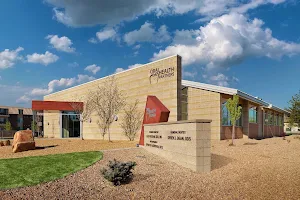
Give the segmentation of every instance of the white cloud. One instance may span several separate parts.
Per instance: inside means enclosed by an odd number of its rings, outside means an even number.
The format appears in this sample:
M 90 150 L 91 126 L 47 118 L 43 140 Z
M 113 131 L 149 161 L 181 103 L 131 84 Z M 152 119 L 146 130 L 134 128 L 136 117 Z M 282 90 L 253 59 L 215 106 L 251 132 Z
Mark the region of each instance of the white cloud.
M 135 50 L 136 50 L 140 49 L 141 45 L 139 44 L 137 45 L 136 45 L 132 48 Z
M 13 50 L 5 49 L 4 51 L 0 52 L 0 69 L 4 69 L 12 67 L 17 61 L 22 59 L 21 55 L 20 57 L 18 53 L 24 50 L 22 47 L 18 47 L 17 49 Z
M 94 44 L 95 44 L 99 43 L 98 42 L 95 38 L 91 38 L 87 41 Z
M 177 54 L 183 56 L 183 65 L 197 64 L 201 65 L 202 64 L 206 65 L 207 69 L 222 67 L 229 67 L 239 63 L 249 57 L 267 57 L 275 59 L 279 59 L 283 56 L 291 56 L 300 53 L 300 44 L 296 43 L 279 40 L 273 37 L 271 29 L 263 28 L 264 21 L 257 19 L 250 20 L 241 14 L 231 13 L 211 20 L 206 26 L 201 27 L 196 31 L 191 29 L 190 33 L 193 37 L 188 36 L 188 42 L 177 38 L 173 43 L 164 50 L 160 50 L 158 53 L 154 53 L 152 60 L 160 59 L 169 56 Z
M 41 96 L 49 94 L 54 92 L 58 90 L 59 89 L 63 89 L 69 87 L 89 81 L 94 80 L 95 78 L 91 76 L 79 74 L 77 77 L 70 78 L 66 78 L 56 79 L 49 82 L 47 88 L 35 88 L 30 91 L 27 95 L 30 96 Z
M 74 63 L 68 63 L 68 66 L 71 67 L 78 67 L 80 65 L 76 62 L 72 62 Z
M 47 51 L 46 50 L 45 54 L 41 54 L 35 53 L 31 55 L 27 55 L 27 58 L 28 62 L 33 63 L 37 63 L 42 64 L 46 66 L 51 63 L 52 63 L 56 62 L 59 58 L 58 56 Z
M 71 47 L 73 43 L 72 42 L 69 38 L 65 36 L 59 37 L 57 36 L 59 35 L 49 35 L 45 38 L 48 39 L 49 39 L 49 43 L 56 49 L 59 51 L 67 52 L 70 53 L 75 52 L 75 48 Z
M 214 83 L 219 86 L 228 87 L 229 85 L 229 78 L 223 74 L 221 73 L 216 74 L 218 75 L 212 76 L 211 75 L 210 80 L 213 84 Z
M 183 74 L 182 74 L 184 78 L 193 78 L 191 79 L 195 78 L 196 74 L 197 76 L 197 72 L 195 72 L 183 71 Z
M 228 13 L 233 9 L 245 12 L 250 9 L 266 4 L 278 4 L 283 2 L 286 0 L 253 0 L 249 1 L 239 0 L 167 0 L 128 0 L 124 1 L 120 0 L 100 1 L 92 1 L 80 0 L 76 1 L 62 0 L 45 0 L 54 7 L 54 17 L 60 22 L 68 26 L 78 27 L 83 26 L 89 26 L 99 24 L 105 25 L 107 24 L 112 25 L 117 24 L 123 21 L 128 21 L 136 19 L 140 16 L 151 13 L 153 13 L 158 17 L 165 15 L 173 15 L 184 14 L 191 11 L 201 16 L 201 19 L 210 19 L 213 17 L 219 16 L 223 14 Z
M 130 65 L 126 68 L 128 69 L 121 68 L 117 68 L 115 71 L 115 73 L 121 72 L 126 70 L 129 69 L 136 68 L 141 66 L 144 64 L 137 64 L 139 63 L 131 65 Z
M 16 100 L 16 103 L 29 103 L 31 100 L 28 96 L 24 95 L 22 96 Z
M 96 33 L 96 36 L 100 42 L 104 42 L 102 41 L 110 39 L 112 40 L 115 40 L 117 36 L 117 33 L 115 29 L 108 27 L 105 28 L 100 31 Z
M 85 70 L 93 73 L 94 74 L 96 74 L 99 70 L 100 72 L 101 67 L 96 65 L 97 64 L 93 64 L 88 66 L 85 68 Z
M 124 40 L 128 45 L 132 45 L 138 42 L 154 42 L 159 43 L 167 41 L 171 39 L 171 38 L 166 26 L 164 25 L 163 25 L 156 31 L 151 23 L 147 22 L 140 27 L 140 29 L 129 32 L 124 35 Z
M 126 69 L 121 68 L 117 68 L 115 71 L 115 73 L 118 73 L 124 71 Z

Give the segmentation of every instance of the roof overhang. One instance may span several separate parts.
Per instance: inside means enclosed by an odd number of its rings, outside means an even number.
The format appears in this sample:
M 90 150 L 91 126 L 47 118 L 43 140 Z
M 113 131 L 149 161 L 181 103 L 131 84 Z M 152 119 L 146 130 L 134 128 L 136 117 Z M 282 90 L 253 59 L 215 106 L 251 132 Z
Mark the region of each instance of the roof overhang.
M 55 110 L 70 111 L 79 110 L 83 110 L 83 102 L 76 102 L 58 101 L 46 101 L 36 100 L 32 100 L 32 110 L 38 111 L 45 110 Z
M 251 95 L 239 90 L 232 88 L 230 88 L 219 86 L 208 84 L 201 83 L 192 81 L 182 80 L 182 86 L 187 87 L 192 87 L 219 93 L 231 95 L 237 95 L 242 98 L 254 103 L 258 104 L 261 106 L 278 111 L 279 112 L 289 113 L 289 112 L 285 110 L 275 106 L 269 103 Z

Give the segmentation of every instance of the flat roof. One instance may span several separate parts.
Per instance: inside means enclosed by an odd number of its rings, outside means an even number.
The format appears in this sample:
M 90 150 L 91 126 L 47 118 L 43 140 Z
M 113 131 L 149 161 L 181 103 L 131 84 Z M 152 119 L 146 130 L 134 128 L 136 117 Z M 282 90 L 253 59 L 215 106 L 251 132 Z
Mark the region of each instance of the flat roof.
M 219 86 L 210 84 L 206 84 L 192 81 L 184 80 L 182 80 L 182 85 L 186 87 L 192 87 L 219 93 L 231 95 L 237 95 L 252 102 L 259 104 L 267 108 L 276 110 L 280 112 L 289 113 L 289 112 L 285 110 L 271 104 L 258 98 L 251 95 L 247 93 L 237 89 Z
M 0 104 L 0 109 L 2 108 L 4 109 L 8 109 L 8 114 L 19 114 L 19 109 L 23 110 L 23 115 L 32 115 L 32 109 L 30 108 L 19 107 L 11 106 L 1 106 Z

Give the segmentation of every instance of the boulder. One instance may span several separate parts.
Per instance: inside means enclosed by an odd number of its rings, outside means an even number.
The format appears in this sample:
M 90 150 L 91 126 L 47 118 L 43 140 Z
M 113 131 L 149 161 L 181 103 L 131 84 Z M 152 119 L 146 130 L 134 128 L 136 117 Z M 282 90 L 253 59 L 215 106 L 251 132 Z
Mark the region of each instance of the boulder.
M 13 141 L 12 148 L 14 153 L 19 152 L 30 150 L 34 150 L 35 148 L 35 142 L 33 137 L 32 132 L 31 130 L 23 130 L 15 133 Z

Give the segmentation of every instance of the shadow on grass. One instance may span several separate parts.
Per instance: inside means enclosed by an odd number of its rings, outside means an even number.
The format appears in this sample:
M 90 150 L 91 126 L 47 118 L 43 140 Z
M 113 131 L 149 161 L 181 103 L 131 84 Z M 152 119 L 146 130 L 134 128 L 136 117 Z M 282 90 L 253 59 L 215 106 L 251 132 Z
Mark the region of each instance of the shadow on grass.
M 45 146 L 39 147 L 41 146 L 36 146 L 35 150 L 36 148 L 36 150 L 45 149 L 56 147 L 59 145 L 51 145 L 49 146 Z
M 215 154 L 211 154 L 211 170 L 213 170 L 218 169 L 227 165 L 233 161 L 234 160 L 225 156 Z

